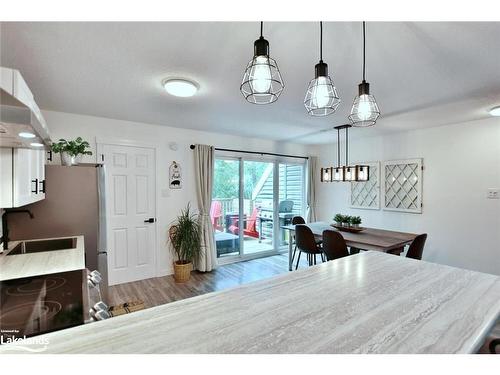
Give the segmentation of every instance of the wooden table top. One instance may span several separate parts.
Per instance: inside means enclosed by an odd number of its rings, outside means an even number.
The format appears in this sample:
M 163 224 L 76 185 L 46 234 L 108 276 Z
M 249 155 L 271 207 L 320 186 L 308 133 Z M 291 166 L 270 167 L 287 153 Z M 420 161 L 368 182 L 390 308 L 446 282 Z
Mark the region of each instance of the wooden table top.
M 354 233 L 339 231 L 343 237 L 345 240 L 347 245 L 356 247 L 367 250 L 388 251 L 394 249 L 400 248 L 412 242 L 417 235 L 412 233 L 399 232 L 365 227 L 363 231 L 358 233 Z M 315 236 L 322 236 L 323 230 L 330 230 L 337 231 L 339 230 L 324 222 L 313 222 L 306 224 L 312 231 Z M 280 228 L 293 231 L 295 230 L 295 225 L 287 225 Z
M 471 353 L 478 349 L 500 313 L 500 277 L 372 251 L 368 251 L 234 288 L 187 299 L 85 325 L 43 335 L 38 337 L 48 341 L 45 353 Z M 39 349 L 40 344 L 22 342 L 0 345 L 0 353 L 27 352 L 18 346 Z

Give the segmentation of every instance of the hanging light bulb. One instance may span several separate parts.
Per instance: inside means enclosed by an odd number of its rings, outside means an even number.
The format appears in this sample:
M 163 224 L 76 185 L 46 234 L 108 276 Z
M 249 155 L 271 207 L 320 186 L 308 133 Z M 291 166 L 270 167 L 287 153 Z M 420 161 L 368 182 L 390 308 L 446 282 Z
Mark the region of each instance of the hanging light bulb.
M 254 56 L 247 65 L 242 82 L 240 86 L 240 91 L 248 102 L 256 104 L 269 104 L 277 100 L 284 88 L 284 84 L 279 70 L 276 61 L 269 57 L 269 42 L 263 36 L 263 22 L 261 22 L 261 34 L 259 39 L 254 42 Z
M 321 182 L 332 182 L 332 169 L 334 168 L 328 167 L 326 168 L 321 168 Z
M 268 66 L 268 59 L 264 56 L 257 56 L 256 61 L 255 68 L 253 74 L 253 79 L 250 83 L 253 89 L 256 93 L 261 94 L 266 93 L 270 89 L 271 85 L 271 74 L 270 70 Z
M 358 87 L 358 95 L 354 101 L 349 119 L 354 127 L 365 127 L 374 125 L 380 115 L 380 111 L 377 104 L 374 96 L 370 95 L 369 84 L 365 79 L 366 64 L 365 61 L 366 42 L 365 29 L 365 22 L 363 22 L 363 78 L 362 82 Z
M 328 74 L 328 65 L 322 61 L 322 41 L 323 31 L 322 22 L 320 22 L 320 59 L 319 63 L 315 65 L 315 78 L 310 81 L 304 100 L 304 104 L 309 114 L 315 116 L 325 116 L 335 112 L 340 103 L 340 99 L 336 89 L 332 80 Z

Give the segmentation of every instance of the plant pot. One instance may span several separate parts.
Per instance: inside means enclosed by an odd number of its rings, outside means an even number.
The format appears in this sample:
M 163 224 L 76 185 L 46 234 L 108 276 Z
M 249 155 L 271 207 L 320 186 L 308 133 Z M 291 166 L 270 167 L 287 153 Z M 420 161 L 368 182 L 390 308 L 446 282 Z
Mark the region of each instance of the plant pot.
M 360 226 L 360 224 L 351 224 L 353 228 L 359 228 Z
M 61 164 L 64 166 L 70 166 L 77 165 L 81 162 L 82 156 L 81 154 L 74 156 L 70 154 L 67 152 L 61 152 Z
M 349 223 L 343 223 L 343 226 L 345 227 L 349 227 L 352 225 Z
M 177 261 L 175 262 L 174 263 L 174 278 L 176 283 L 183 283 L 189 281 L 191 272 L 193 267 L 191 262 L 187 263 L 180 263 Z

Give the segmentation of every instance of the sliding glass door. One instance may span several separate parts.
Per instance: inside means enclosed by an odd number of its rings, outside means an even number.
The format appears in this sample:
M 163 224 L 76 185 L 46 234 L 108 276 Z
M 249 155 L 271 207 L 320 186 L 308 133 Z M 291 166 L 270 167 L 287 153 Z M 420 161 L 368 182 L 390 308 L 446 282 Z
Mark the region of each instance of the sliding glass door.
M 214 180 L 212 205 L 210 214 L 215 233 L 215 238 L 218 258 L 222 261 L 232 261 L 277 254 L 288 242 L 288 232 L 282 229 L 282 226 L 290 223 L 293 216 L 304 215 L 305 168 L 303 163 L 256 159 L 243 155 L 230 157 L 218 155 L 215 162 Z

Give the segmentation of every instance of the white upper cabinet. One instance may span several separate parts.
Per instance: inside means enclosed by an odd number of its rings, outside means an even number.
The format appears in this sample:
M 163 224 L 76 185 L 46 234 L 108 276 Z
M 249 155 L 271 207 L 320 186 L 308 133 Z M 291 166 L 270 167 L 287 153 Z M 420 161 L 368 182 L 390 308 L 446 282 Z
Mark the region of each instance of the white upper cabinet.
M 33 110 L 33 107 L 35 103 L 34 98 L 32 93 L 19 71 L 13 69 L 13 96 L 18 100 L 29 108 Z
M 9 208 L 22 206 L 39 201 L 45 198 L 45 150 L 38 150 L 21 148 L 11 149 L 0 149 L 0 208 Z
M 13 95 L 13 70 L 7 68 L 1 67 L 0 68 L 0 88 L 6 92 L 11 95 Z

